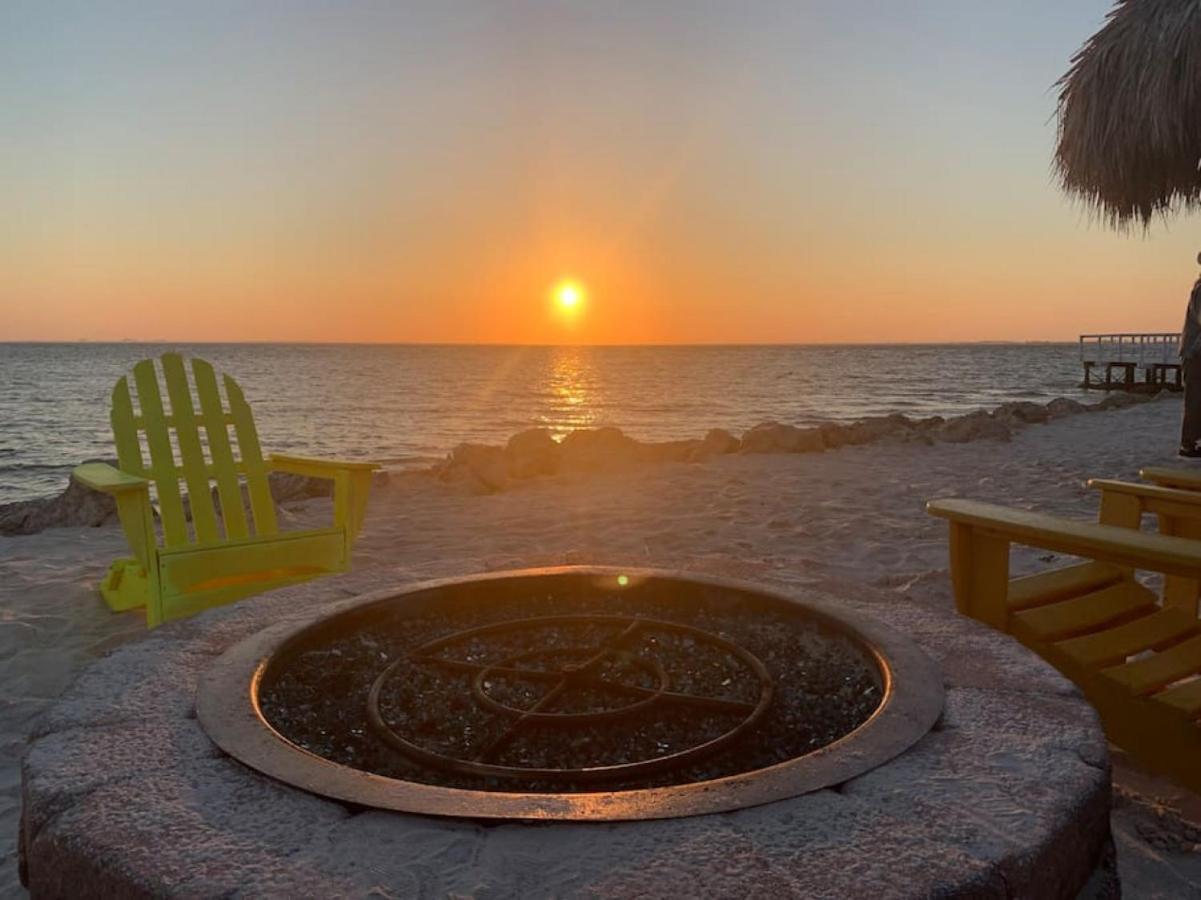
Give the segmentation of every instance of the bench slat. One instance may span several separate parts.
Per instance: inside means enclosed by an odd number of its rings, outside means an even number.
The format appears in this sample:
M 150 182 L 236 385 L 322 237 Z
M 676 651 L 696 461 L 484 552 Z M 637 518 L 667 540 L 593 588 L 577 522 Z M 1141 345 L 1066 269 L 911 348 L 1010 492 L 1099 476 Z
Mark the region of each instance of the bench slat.
M 1124 582 L 1083 596 L 1017 613 L 1013 616 L 1015 633 L 1024 632 L 1023 636 L 1045 641 L 1052 641 L 1097 631 L 1103 627 L 1137 615 L 1153 612 L 1156 608 L 1156 598 L 1150 591 L 1134 582 Z
M 1201 671 L 1201 634 L 1145 659 L 1138 660 L 1104 670 L 1104 674 L 1134 693 L 1141 695 L 1151 694 L 1170 684 Z
M 1124 662 L 1128 656 L 1178 641 L 1201 631 L 1197 620 L 1173 609 L 1160 609 L 1150 614 L 1119 626 L 1093 634 L 1068 639 L 1057 645 L 1058 649 L 1083 666 L 1092 667 L 1110 666 Z

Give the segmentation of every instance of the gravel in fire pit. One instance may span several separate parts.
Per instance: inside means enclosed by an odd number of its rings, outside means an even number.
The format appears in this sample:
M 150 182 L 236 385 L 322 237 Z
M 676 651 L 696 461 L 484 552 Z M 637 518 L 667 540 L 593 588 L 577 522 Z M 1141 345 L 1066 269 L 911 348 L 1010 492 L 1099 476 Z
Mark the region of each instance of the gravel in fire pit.
M 334 762 L 393 778 L 468 789 L 543 792 L 629 789 L 690 783 L 750 771 L 807 754 L 848 734 L 870 717 L 883 699 L 878 666 L 856 642 L 784 605 L 705 602 L 697 598 L 651 598 L 634 589 L 625 594 L 531 594 L 502 597 L 486 607 L 464 604 L 408 609 L 379 609 L 332 633 L 321 632 L 275 659 L 264 676 L 260 696 L 263 715 L 288 741 Z M 488 765 L 489 771 L 447 770 L 435 757 Z M 376 708 L 389 737 L 370 722 L 368 697 L 378 679 Z

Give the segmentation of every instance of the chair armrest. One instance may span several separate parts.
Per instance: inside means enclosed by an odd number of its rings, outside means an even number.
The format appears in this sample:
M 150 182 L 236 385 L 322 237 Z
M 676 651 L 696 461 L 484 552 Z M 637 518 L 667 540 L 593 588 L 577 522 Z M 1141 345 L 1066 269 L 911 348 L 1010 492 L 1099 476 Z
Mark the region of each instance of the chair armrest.
M 312 459 L 303 457 L 272 454 L 267 461 L 269 470 L 334 481 L 334 520 L 336 526 L 345 526 L 352 541 L 361 529 L 372 479 L 371 473 L 382 467 L 376 463 Z
M 928 502 L 926 511 L 988 538 L 1111 563 L 1131 568 L 1196 578 L 1201 576 L 1201 541 L 1152 533 L 1146 533 L 1124 527 L 1085 522 L 965 499 L 947 499 Z
M 112 495 L 148 489 L 150 483 L 148 479 L 126 473 L 106 463 L 98 462 L 80 464 L 73 470 L 72 475 L 75 479 L 91 489 Z
M 315 459 L 311 458 L 279 454 L 271 454 L 267 461 L 269 470 L 304 476 L 333 480 L 339 471 L 354 472 L 368 472 L 378 470 L 381 465 L 371 462 Z
M 1143 500 L 1175 503 L 1196 507 L 1201 511 L 1201 491 L 1184 490 L 1155 484 L 1144 484 L 1104 479 L 1090 479 L 1087 483 L 1088 487 L 1102 491 L 1102 493 L 1111 492 L 1135 497 Z
M 1158 467 L 1147 467 L 1140 470 L 1139 477 L 1160 486 L 1178 488 L 1186 490 L 1201 491 L 1201 472 L 1176 468 Z
M 1185 490 L 1163 486 L 1094 479 L 1088 482 L 1088 486 L 1101 491 L 1101 521 L 1106 524 L 1138 528 L 1143 514 L 1152 514 L 1160 517 L 1161 525 L 1166 521 L 1196 523 L 1201 520 L 1201 491 Z M 1164 533 L 1177 533 L 1177 528 L 1173 527 L 1160 527 Z M 1199 537 L 1195 532 L 1182 536 Z
M 118 517 L 133 554 L 144 570 L 153 571 L 156 536 L 149 492 L 150 480 L 126 473 L 106 463 L 92 462 L 77 466 L 72 474 L 75 479 L 89 488 L 112 496 L 116 504 Z

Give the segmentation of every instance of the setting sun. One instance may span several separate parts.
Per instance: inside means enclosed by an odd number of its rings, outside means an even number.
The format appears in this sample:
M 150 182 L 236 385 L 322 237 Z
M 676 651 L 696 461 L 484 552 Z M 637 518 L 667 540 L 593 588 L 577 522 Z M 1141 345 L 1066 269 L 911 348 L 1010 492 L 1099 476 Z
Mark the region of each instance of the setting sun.
M 552 291 L 553 301 L 558 310 L 566 314 L 573 315 L 579 312 L 583 304 L 585 293 L 583 288 L 579 283 L 569 280 L 557 282 Z

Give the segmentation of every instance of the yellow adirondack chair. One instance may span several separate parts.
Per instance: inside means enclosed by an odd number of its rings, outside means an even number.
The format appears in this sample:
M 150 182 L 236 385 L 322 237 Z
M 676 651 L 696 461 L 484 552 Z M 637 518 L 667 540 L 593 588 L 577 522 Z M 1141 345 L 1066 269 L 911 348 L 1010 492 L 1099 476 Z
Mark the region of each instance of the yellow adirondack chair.
M 73 476 L 87 486 L 113 496 L 134 558 L 114 561 L 100 587 L 102 595 L 113 610 L 125 610 L 145 605 L 148 628 L 263 591 L 348 569 L 352 542 L 362 526 L 374 463 L 319 460 L 280 455 L 263 458 L 251 411 L 238 384 L 228 375 L 222 377 L 228 405 L 223 406 L 213 366 L 198 358 L 190 359 L 198 410 L 182 356 L 167 352 L 160 360 L 169 408 L 165 407 L 154 359 L 141 361 L 132 369 L 138 409 L 126 376 L 113 389 L 111 419 L 120 469 L 99 462 L 77 466 Z M 268 481 L 271 470 L 333 481 L 335 523 L 329 528 L 280 533 Z M 160 527 L 155 522 L 151 491 L 156 495 Z M 243 502 L 243 486 L 249 499 L 250 518 Z M 212 501 L 214 481 L 220 506 Z M 182 480 L 190 513 L 186 516 Z
M 949 520 L 951 576 L 958 610 L 1016 637 L 1074 681 L 1100 713 L 1109 738 L 1146 767 L 1165 773 L 1194 790 L 1201 790 L 1201 629 L 1197 614 L 1197 589 L 1201 579 L 1201 541 L 1172 534 L 1145 533 L 1137 529 L 1144 513 L 1157 514 L 1170 531 L 1201 521 L 1201 498 L 1151 485 L 1092 482 L 1102 492 L 1101 523 L 1082 522 L 967 500 L 937 500 L 926 505 L 929 513 Z M 1009 551 L 1012 543 L 1084 558 L 1088 562 L 1009 580 Z M 1164 574 L 1164 593 L 1162 599 L 1134 578 L 1138 570 Z

